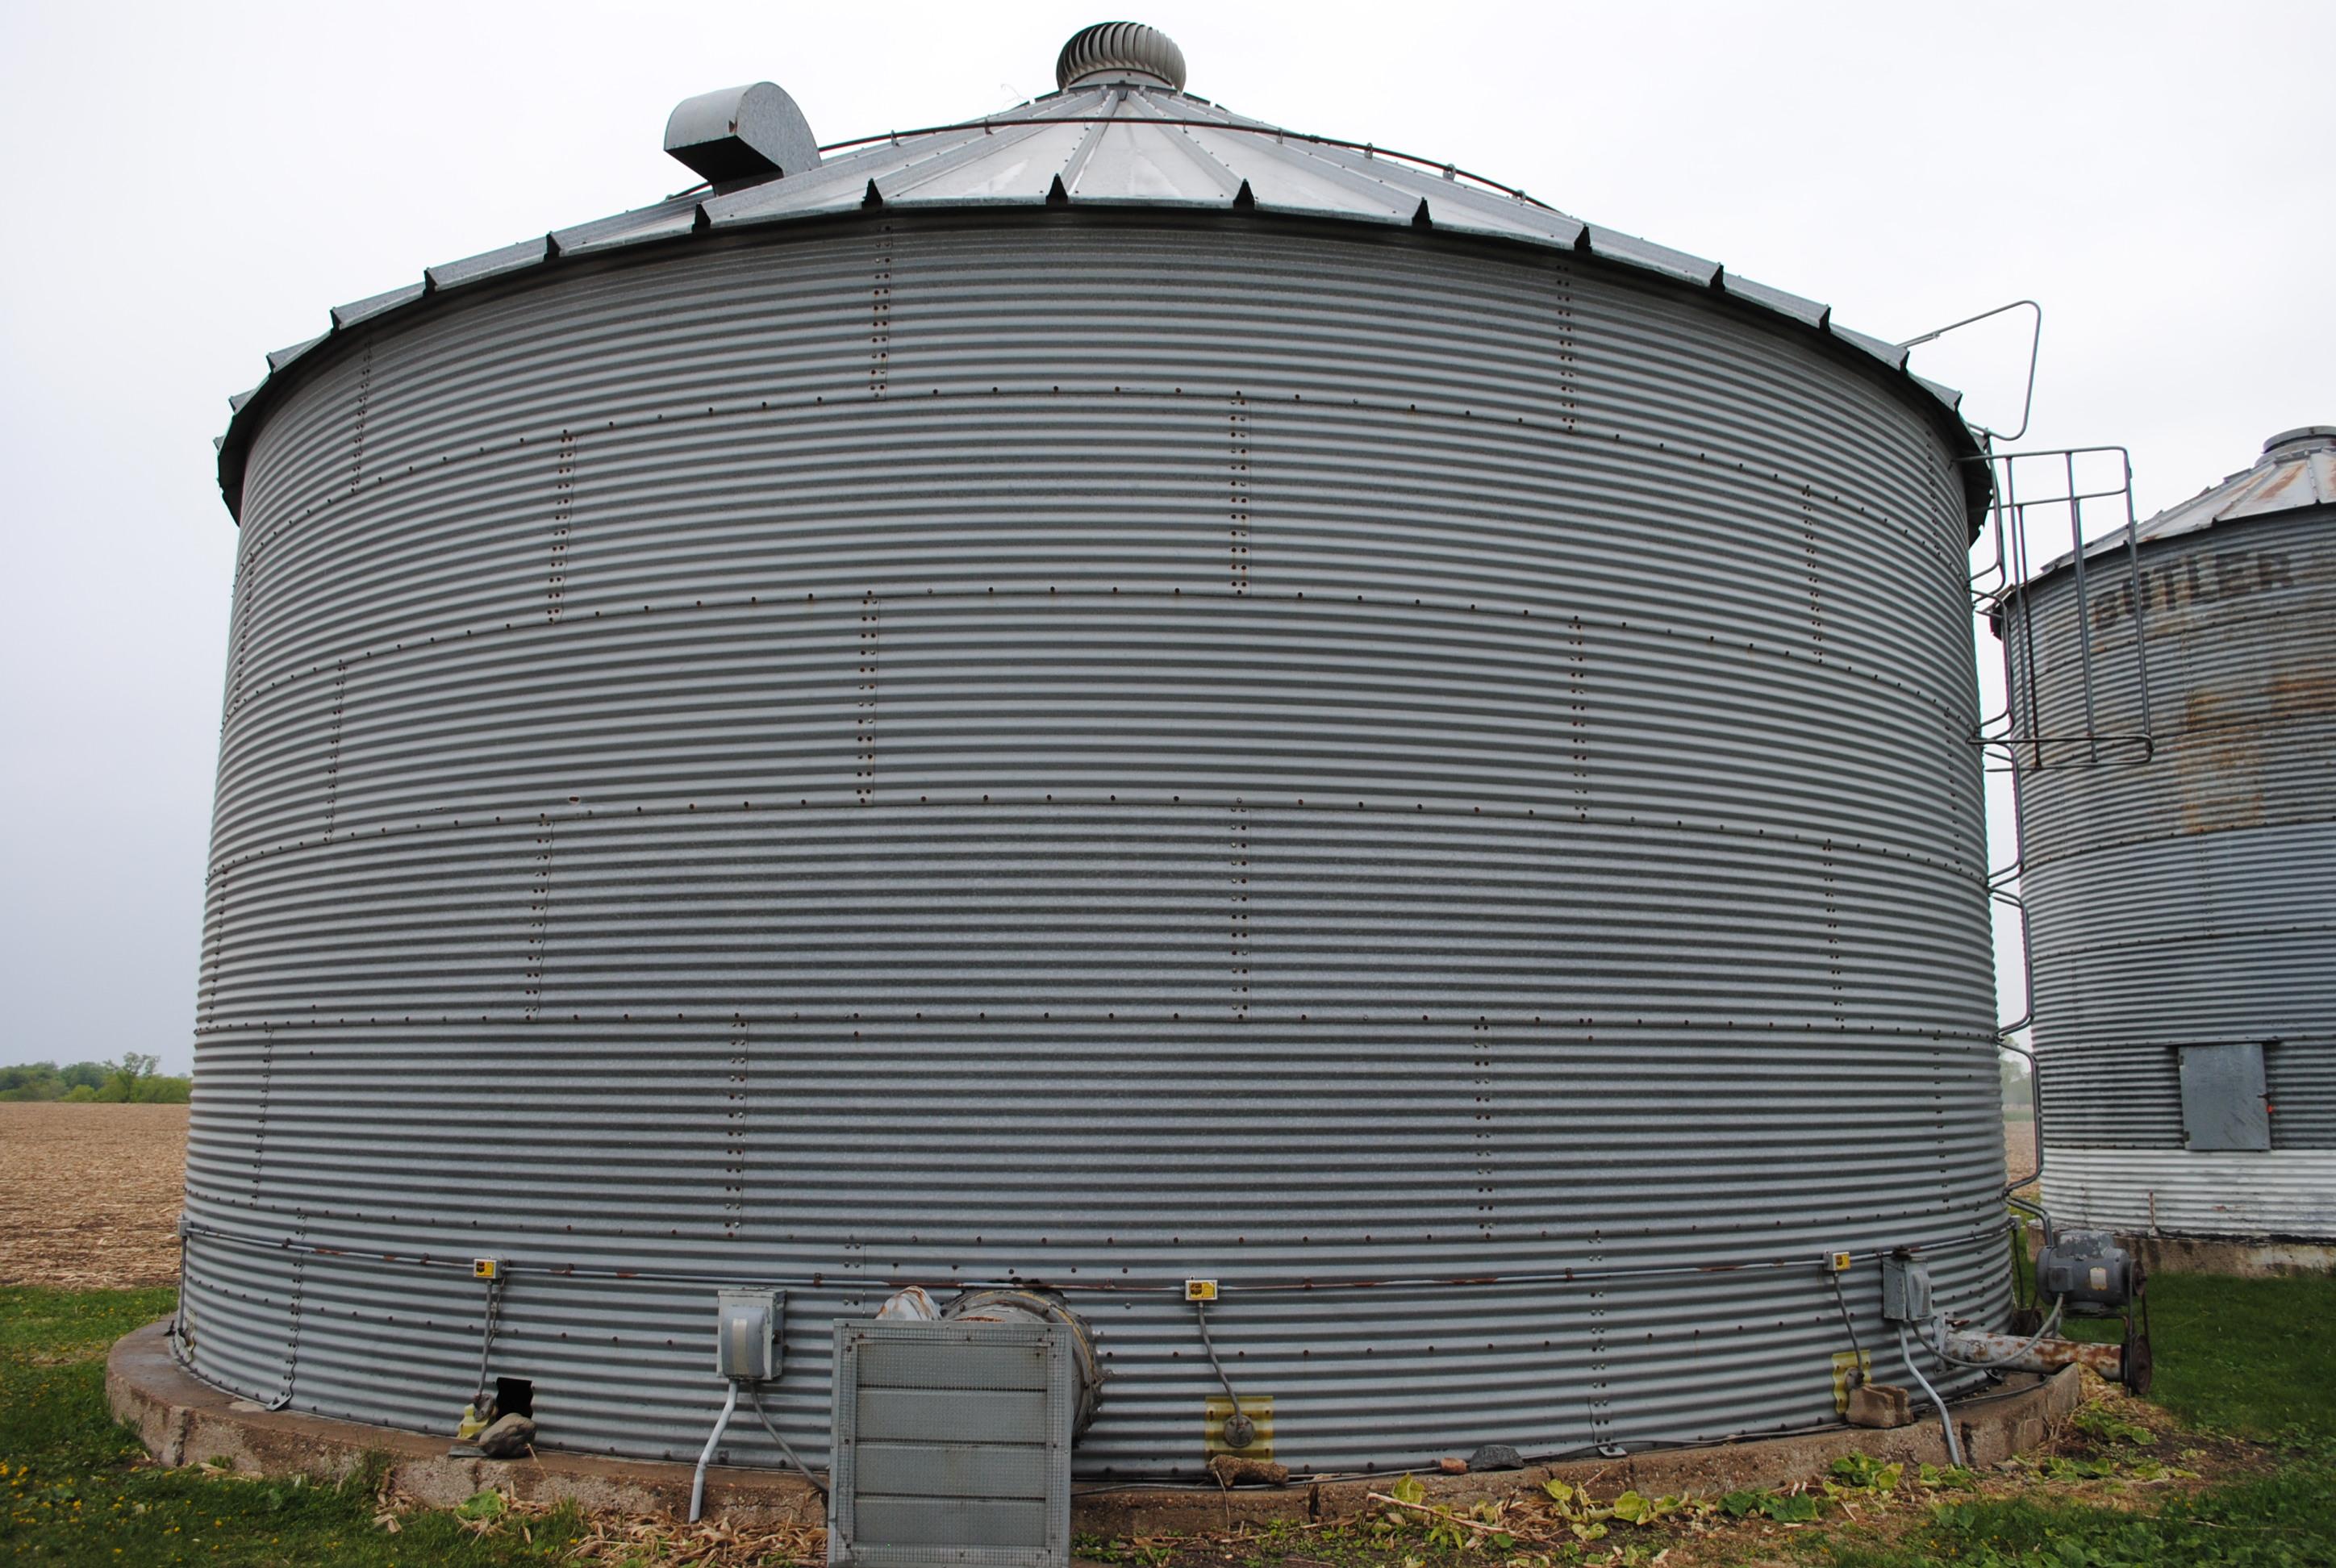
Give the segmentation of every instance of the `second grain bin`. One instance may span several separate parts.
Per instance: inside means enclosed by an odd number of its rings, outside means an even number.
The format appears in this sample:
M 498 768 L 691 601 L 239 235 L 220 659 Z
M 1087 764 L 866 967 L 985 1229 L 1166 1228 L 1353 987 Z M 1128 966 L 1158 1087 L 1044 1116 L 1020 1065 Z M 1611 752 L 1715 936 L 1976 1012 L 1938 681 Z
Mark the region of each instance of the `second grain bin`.
M 2019 795 L 2033 969 L 2034 1031 L 2043 1105 L 2044 1199 L 2057 1220 L 2136 1233 L 2336 1242 L 2336 427 L 2314 426 L 2273 435 L 2254 465 L 2138 526 L 2137 573 L 2125 569 L 2122 536 L 2079 586 L 2073 560 L 2057 563 L 2007 602 L 2015 709 L 2025 727 L 2062 737 L 2020 752 Z M 2127 742 L 2102 756 L 2086 734 L 2134 735 L 2153 734 L 2146 761 Z M 2032 645 L 2034 680 L 2017 679 Z
M 525 1387 L 545 1445 L 652 1457 L 694 1455 L 723 1396 L 706 1342 L 721 1288 L 786 1291 L 775 1424 L 814 1460 L 826 1443 L 829 1329 L 906 1286 L 1044 1288 L 1086 1320 L 1109 1378 L 1076 1461 L 1085 1475 L 1198 1476 L 1222 1433 L 1226 1384 L 1256 1411 L 1263 1453 L 1304 1471 L 1399 1467 L 1499 1442 L 1533 1455 L 1712 1438 L 1832 1420 L 1853 1333 L 1900 1380 L 1880 1311 L 1880 1258 L 1919 1249 L 1949 1310 L 2000 1327 L 2009 1296 L 1966 551 L 1985 471 L 1952 406 L 1821 307 L 1436 165 L 1274 128 L 1184 92 L 1183 57 L 1157 34 L 1122 26 L 1075 39 L 1053 93 L 988 118 L 824 149 L 769 85 L 686 103 L 667 136 L 711 186 L 464 262 L 346 308 L 238 406 L 220 471 L 241 534 L 199 1016 L 184 1302 L 192 1365 L 249 1398 L 377 1424 L 443 1431 L 482 1378 Z M 1212 1369 L 1186 1281 L 1214 1280 Z M 749 1425 L 728 1439 L 740 1463 L 779 1462 Z

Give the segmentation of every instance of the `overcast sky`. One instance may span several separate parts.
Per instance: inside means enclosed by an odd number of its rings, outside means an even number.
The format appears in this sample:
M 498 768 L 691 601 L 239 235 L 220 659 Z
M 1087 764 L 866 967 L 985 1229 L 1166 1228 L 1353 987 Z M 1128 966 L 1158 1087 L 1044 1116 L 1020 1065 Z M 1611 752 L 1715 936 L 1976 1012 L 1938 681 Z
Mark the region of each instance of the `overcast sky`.
M 759 78 L 784 85 L 825 141 L 975 114 L 1048 90 L 1061 41 L 1104 13 L 1089 3 L 853 6 L 540 5 L 91 5 L 4 0 L 0 15 L 0 187 L 10 214 L 0 256 L 0 433 L 9 582 L 0 720 L 7 743 L 0 834 L 0 1062 L 151 1052 L 187 1067 L 235 531 L 215 489 L 211 438 L 270 350 L 323 330 L 326 307 L 417 278 L 422 268 L 652 200 L 692 182 L 659 149 L 665 115 L 682 96 Z M 1163 3 L 1135 13 L 1180 41 L 1195 92 L 1257 117 L 1458 162 L 1582 217 L 1722 261 L 1734 272 L 1831 303 L 1844 324 L 1895 340 L 2022 296 L 2047 310 L 2031 446 L 2127 444 L 2145 514 L 2245 465 L 2272 432 L 2336 418 L 2328 93 L 2312 85 L 2336 51 L 2336 5 L 1277 5 Z M 2001 429 L 2017 424 L 2026 336 L 2010 320 L 1917 357 L 1918 369 L 1969 389 L 1968 413 Z

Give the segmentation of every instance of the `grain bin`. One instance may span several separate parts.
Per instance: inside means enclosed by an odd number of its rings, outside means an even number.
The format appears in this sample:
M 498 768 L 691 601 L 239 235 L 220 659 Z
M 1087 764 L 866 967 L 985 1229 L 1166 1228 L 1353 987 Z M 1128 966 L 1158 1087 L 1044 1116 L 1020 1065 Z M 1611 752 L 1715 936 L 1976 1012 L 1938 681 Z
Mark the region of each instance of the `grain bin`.
M 2137 526 L 2137 573 L 2124 569 L 2124 541 L 2111 541 L 2080 589 L 2073 558 L 2052 564 L 2004 606 L 2015 716 L 2024 727 L 2062 737 L 2041 747 L 2014 747 L 2031 949 L 2047 1205 L 2060 1222 L 2183 1236 L 2336 1240 L 2336 427 L 2314 426 L 2273 436 L 2255 464 Z M 2082 736 L 2152 733 L 2150 755 L 2099 755 Z
M 1056 93 L 978 121 L 817 149 L 793 102 L 768 83 L 685 103 L 667 136 L 710 187 L 453 265 L 345 308 L 235 405 L 219 474 L 241 531 L 200 1002 L 184 1302 L 192 1368 L 257 1402 L 442 1432 L 482 1378 L 523 1380 L 545 1445 L 654 1458 L 695 1455 L 722 1396 L 707 1339 L 723 1287 L 786 1291 L 777 1427 L 812 1457 L 826 1442 L 829 1324 L 870 1315 L 900 1287 L 1044 1289 L 1085 1320 L 1108 1378 L 1076 1460 L 1085 1475 L 1197 1475 L 1238 1392 L 1270 1456 L 1304 1471 L 1400 1466 L 1495 1441 L 1540 1456 L 1830 1422 L 1852 1329 L 1889 1378 L 1879 1259 L 1918 1249 L 1952 1311 L 1998 1327 L 2010 1307 L 1966 557 L 1986 472 L 1950 401 L 1824 308 L 1438 164 L 1244 119 L 1187 92 L 1173 44 L 1124 26 L 1066 49 Z M 777 1462 L 750 1427 L 732 1457 Z

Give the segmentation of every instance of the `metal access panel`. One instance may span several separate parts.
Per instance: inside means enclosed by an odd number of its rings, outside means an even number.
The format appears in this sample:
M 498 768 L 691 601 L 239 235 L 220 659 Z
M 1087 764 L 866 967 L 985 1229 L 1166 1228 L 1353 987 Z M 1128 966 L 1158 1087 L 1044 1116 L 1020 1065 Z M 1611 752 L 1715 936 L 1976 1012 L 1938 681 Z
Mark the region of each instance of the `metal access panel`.
M 866 1568 L 1068 1568 L 1070 1464 L 1078 1371 L 1066 1329 L 1059 1325 L 858 1321 L 835 1324 L 829 1563 Z
M 2191 1046 L 2179 1047 L 2182 1108 L 2188 1149 L 2195 1151 L 2263 1151 L 2270 1149 L 2270 1122 L 2263 1050 L 2260 1042 Z

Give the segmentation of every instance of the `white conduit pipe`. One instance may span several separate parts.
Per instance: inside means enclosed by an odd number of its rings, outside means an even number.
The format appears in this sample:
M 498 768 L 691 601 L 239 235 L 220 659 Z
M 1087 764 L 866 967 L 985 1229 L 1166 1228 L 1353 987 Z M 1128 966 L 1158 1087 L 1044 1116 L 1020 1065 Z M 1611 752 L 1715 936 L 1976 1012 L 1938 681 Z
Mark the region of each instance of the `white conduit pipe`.
M 722 1409 L 697 1461 L 694 1478 L 688 1522 L 694 1524 L 698 1522 L 702 1514 L 706 1470 L 735 1412 L 738 1396 L 738 1384 L 733 1381 L 728 1384 L 728 1391 Z
M 1938 1409 L 1951 1464 L 1959 1468 L 1964 1466 L 1963 1456 L 1952 1418 L 1942 1398 L 1916 1365 L 1906 1325 L 1901 1322 L 1897 1329 L 1897 1337 L 1908 1371 Z

